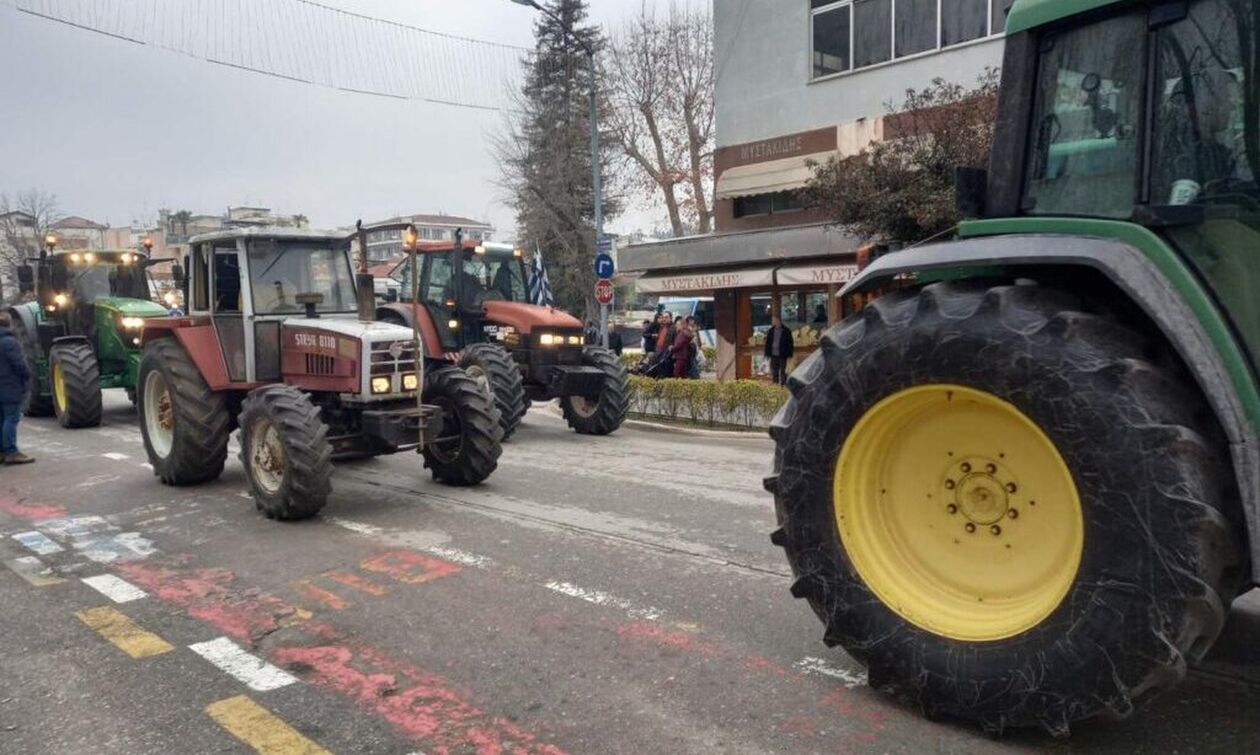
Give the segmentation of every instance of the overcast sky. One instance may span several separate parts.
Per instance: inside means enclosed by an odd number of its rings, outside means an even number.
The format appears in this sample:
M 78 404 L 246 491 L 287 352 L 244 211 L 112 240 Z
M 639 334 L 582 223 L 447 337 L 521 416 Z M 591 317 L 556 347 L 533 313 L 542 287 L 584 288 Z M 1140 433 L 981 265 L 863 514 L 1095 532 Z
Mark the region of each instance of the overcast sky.
M 11 193 L 35 186 L 58 195 L 62 211 L 117 226 L 154 218 L 160 207 L 217 213 L 234 204 L 265 205 L 285 214 L 304 213 L 317 226 L 339 226 L 401 214 L 441 212 L 491 220 L 503 240 L 512 233 L 512 213 L 504 204 L 488 140 L 501 126 L 501 114 L 358 95 L 269 78 L 115 40 L 22 14 L 0 1 L 0 191 Z M 439 31 L 527 46 L 532 45 L 532 10 L 504 0 L 324 0 L 325 4 Z M 643 0 L 593 0 L 592 17 L 608 29 L 639 8 Z M 628 213 L 612 230 L 650 229 L 653 213 L 643 210 Z

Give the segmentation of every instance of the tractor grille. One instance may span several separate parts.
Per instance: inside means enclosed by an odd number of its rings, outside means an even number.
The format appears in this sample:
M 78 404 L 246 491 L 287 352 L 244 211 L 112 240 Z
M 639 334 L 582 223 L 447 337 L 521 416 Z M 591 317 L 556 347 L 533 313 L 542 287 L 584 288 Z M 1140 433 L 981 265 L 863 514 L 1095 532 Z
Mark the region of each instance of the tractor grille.
M 312 354 L 305 354 L 306 375 L 333 375 L 335 372 L 335 358 L 331 356 Z
M 381 341 L 372 343 L 371 352 L 371 375 L 386 375 L 398 373 L 410 373 L 416 371 L 416 356 L 415 343 L 408 341 Z M 402 344 L 401 348 L 396 357 L 391 351 L 395 344 Z

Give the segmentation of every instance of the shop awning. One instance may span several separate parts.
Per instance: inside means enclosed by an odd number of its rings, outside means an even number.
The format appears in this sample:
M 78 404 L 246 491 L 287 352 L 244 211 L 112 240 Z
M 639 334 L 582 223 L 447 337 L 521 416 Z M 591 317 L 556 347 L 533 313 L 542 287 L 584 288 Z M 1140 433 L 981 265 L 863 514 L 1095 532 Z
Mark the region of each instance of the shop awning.
M 645 275 L 636 282 L 636 291 L 641 294 L 669 294 L 700 293 L 723 289 L 765 286 L 770 287 L 774 285 L 774 266 L 755 268 L 716 270 L 688 273 Z
M 813 169 L 806 163 L 810 161 L 824 163 L 836 152 L 823 152 L 729 168 L 723 172 L 716 182 L 716 195 L 718 199 L 729 199 L 737 197 L 772 193 L 801 188 L 813 177 Z
M 805 265 L 780 268 L 776 273 L 777 285 L 843 285 L 855 278 L 858 272 L 857 264 L 831 264 L 819 263 L 812 265 Z

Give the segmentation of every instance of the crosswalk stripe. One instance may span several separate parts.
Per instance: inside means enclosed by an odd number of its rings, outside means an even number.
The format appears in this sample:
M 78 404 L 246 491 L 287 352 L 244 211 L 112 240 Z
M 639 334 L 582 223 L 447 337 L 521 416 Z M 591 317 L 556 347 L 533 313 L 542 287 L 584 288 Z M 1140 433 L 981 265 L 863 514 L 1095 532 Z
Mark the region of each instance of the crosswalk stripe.
M 41 587 L 63 583 L 65 579 L 55 575 L 53 571 L 38 558 L 34 556 L 29 556 L 6 561 L 5 565 L 33 586 Z
M 220 669 L 255 691 L 268 691 L 287 686 L 296 682 L 296 678 L 277 667 L 249 653 L 226 637 L 221 637 L 213 640 L 192 645 L 190 649 Z
M 12 538 L 30 550 L 40 555 L 48 555 L 57 553 L 63 551 L 62 547 L 53 541 L 41 532 L 37 531 L 29 531 L 12 535 Z
M 246 696 L 241 695 L 213 703 L 206 708 L 206 713 L 227 731 L 262 755 L 331 755 L 328 751 L 305 737 L 281 719 Z
M 76 612 L 76 616 L 87 625 L 133 658 L 138 659 L 159 655 L 174 650 L 174 646 L 164 640 L 160 637 L 144 629 L 126 615 L 109 606 L 104 606 Z
M 83 582 L 112 600 L 116 603 L 127 603 L 147 597 L 147 593 L 126 581 L 111 574 L 104 574 L 96 576 L 83 578 Z

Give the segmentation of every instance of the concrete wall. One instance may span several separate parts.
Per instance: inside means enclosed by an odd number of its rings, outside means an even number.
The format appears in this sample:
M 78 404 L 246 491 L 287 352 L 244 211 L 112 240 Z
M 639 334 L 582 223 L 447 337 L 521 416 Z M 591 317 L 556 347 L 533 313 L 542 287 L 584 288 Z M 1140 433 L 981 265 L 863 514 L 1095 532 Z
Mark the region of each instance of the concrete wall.
M 811 83 L 810 0 L 714 0 L 715 51 L 718 74 L 716 85 L 716 139 L 718 147 L 738 144 L 835 125 L 884 114 L 889 100 L 899 104 L 906 88 L 922 88 L 938 77 L 966 85 L 974 83 L 987 66 L 1000 67 L 1002 52 L 1002 36 Z

